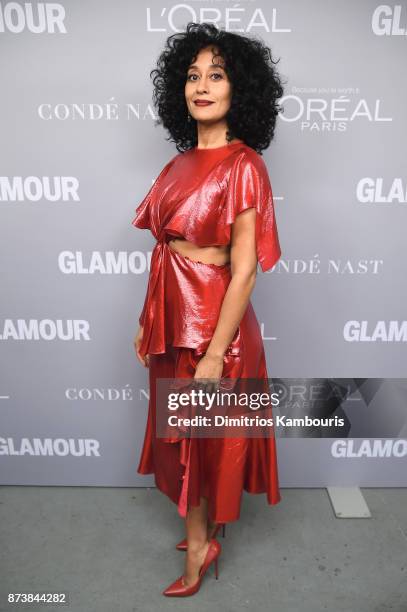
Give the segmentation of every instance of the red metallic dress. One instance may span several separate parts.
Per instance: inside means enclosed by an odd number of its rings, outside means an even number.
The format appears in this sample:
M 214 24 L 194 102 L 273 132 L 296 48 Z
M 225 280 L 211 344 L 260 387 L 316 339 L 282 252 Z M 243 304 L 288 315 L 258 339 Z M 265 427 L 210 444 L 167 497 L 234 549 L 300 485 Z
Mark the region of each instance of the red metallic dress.
M 251 207 L 256 209 L 256 245 L 258 261 L 263 271 L 273 267 L 281 255 L 270 182 L 263 157 L 241 141 L 212 149 L 193 148 L 172 158 L 164 167 L 144 199 L 137 208 L 132 224 L 138 228 L 149 229 L 157 241 L 152 253 L 148 285 L 144 304 L 139 320 L 144 329 L 140 353 L 150 355 L 149 376 L 150 399 L 144 442 L 137 471 L 141 474 L 154 474 L 157 488 L 177 504 L 179 513 L 183 518 L 190 507 L 199 505 L 201 496 L 208 497 L 208 514 L 211 521 L 224 523 L 239 520 L 242 491 L 266 494 L 269 505 L 276 504 L 281 500 L 279 486 L 275 436 L 259 438 L 184 438 L 170 441 L 156 436 L 156 379 L 161 378 L 193 378 L 198 361 L 204 354 L 214 333 L 223 299 L 231 278 L 231 263 L 220 265 L 195 261 L 174 251 L 167 242 L 175 237 L 183 238 L 201 247 L 230 244 L 231 226 L 239 213 Z M 251 301 L 225 354 L 222 378 L 268 378 L 264 348 L 259 325 Z

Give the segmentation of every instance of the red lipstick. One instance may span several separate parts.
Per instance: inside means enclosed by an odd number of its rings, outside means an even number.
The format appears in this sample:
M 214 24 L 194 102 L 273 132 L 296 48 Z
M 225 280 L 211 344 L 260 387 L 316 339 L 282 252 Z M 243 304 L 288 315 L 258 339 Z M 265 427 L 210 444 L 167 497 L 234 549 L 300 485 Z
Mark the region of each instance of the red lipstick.
M 214 103 L 214 102 L 202 99 L 198 99 L 194 101 L 194 104 L 198 106 L 207 106 Z

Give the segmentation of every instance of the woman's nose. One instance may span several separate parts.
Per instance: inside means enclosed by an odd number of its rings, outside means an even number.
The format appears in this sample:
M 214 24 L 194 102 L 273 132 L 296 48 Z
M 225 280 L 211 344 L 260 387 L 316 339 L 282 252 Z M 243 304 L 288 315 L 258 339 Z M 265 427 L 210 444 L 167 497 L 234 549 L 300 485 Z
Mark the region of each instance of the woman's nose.
M 196 91 L 200 93 L 204 93 L 203 92 L 207 93 L 208 91 L 208 87 L 207 83 L 205 79 L 201 79 L 197 84 Z

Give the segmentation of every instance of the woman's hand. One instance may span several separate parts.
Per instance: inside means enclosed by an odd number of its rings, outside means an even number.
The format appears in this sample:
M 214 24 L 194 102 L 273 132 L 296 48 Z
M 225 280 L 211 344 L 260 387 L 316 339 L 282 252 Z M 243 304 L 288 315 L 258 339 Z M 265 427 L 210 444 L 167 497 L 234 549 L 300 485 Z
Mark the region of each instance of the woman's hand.
M 205 391 L 209 392 L 214 391 L 218 388 L 222 374 L 224 365 L 223 356 L 216 356 L 205 354 L 199 361 L 195 370 L 194 379 L 215 379 L 209 381 L 205 386 Z
M 137 357 L 143 366 L 148 368 L 149 366 L 149 354 L 146 354 L 144 358 L 143 357 L 140 353 L 139 351 L 140 347 L 142 341 L 144 328 L 141 326 L 139 326 L 139 329 L 134 340 L 134 345 L 136 352 Z

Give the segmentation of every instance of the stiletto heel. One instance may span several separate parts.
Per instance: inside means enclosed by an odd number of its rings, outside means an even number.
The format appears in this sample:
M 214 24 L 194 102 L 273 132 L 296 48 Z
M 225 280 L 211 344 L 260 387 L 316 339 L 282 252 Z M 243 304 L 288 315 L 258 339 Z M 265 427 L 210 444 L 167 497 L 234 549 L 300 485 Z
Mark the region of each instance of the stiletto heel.
M 222 535 L 223 539 L 225 536 L 225 532 L 226 524 L 224 523 L 218 523 L 214 532 L 212 536 L 212 538 L 216 538 L 217 534 L 222 526 Z M 185 538 L 176 545 L 176 549 L 182 551 L 186 551 L 187 549 L 187 539 Z
M 209 542 L 208 550 L 203 563 L 199 571 L 198 581 L 191 586 L 186 586 L 183 581 L 183 575 L 181 576 L 162 592 L 164 596 L 183 597 L 192 595 L 199 590 L 204 576 L 213 561 L 215 564 L 215 575 L 218 579 L 218 559 L 221 552 L 221 546 L 217 540 L 211 539 Z

